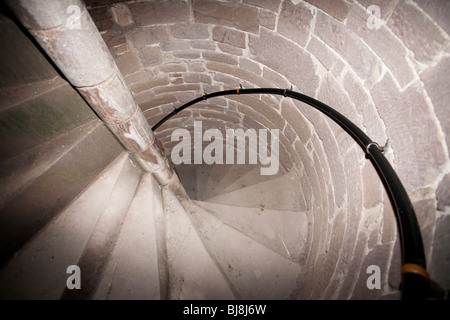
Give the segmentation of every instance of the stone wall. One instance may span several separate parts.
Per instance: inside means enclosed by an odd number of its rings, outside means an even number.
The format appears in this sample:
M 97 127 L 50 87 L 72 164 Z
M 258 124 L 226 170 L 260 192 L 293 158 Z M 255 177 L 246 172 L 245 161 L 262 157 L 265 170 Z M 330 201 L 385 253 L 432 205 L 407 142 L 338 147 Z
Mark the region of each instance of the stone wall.
M 334 0 L 265 0 L 215 1 L 209 0 L 131 1 L 85 0 L 89 10 L 135 98 L 152 126 L 175 108 L 203 94 L 226 89 L 265 87 L 289 88 L 314 97 L 332 106 L 359 126 L 375 141 L 382 144 L 389 138 L 390 143 L 387 155 L 412 199 L 422 232 L 431 277 L 446 288 L 450 287 L 450 251 L 448 237 L 450 218 L 450 160 L 450 93 L 448 89 L 450 64 L 450 2 L 419 0 Z M 310 216 L 309 253 L 305 261 L 297 298 L 399 298 L 400 253 L 396 223 L 390 203 L 377 175 L 364 153 L 340 127 L 311 108 L 283 97 L 269 96 L 231 96 L 211 99 L 181 112 L 157 130 L 156 134 L 170 155 L 172 129 L 180 127 L 192 129 L 194 119 L 203 121 L 204 128 L 277 128 L 281 130 L 282 165 L 286 170 L 297 169 L 302 176 L 302 191 Z M 382 290 L 367 290 L 367 266 L 374 264 L 381 268 L 383 285 Z M 365 10 L 372 4 L 380 9 L 379 18 Z

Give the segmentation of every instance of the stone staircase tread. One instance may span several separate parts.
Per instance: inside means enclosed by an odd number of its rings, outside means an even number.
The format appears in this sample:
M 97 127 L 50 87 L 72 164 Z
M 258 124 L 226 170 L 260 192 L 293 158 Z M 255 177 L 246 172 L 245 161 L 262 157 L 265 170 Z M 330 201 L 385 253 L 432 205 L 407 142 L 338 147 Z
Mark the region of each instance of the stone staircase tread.
M 108 200 L 107 205 L 99 217 L 87 241 L 80 258 L 76 264 L 83 270 L 83 290 L 72 290 L 66 289 L 60 299 L 92 299 L 99 284 L 105 266 L 120 232 L 122 224 L 134 197 L 142 174 L 142 169 L 129 156 L 123 166 L 120 174 L 115 184 Z
M 184 200 L 183 204 L 189 213 L 196 228 L 209 252 L 219 264 L 242 299 L 256 300 L 261 299 L 288 299 L 296 289 L 296 279 L 301 270 L 301 266 L 239 231 L 227 225 L 210 213 L 188 200 Z
M 209 192 L 205 194 L 201 200 L 204 200 L 214 196 L 215 195 L 221 194 L 222 190 L 233 184 L 236 180 L 240 178 L 258 166 L 258 165 L 243 164 L 241 165 L 234 164 L 228 169 L 226 173 L 217 184 L 208 188 Z M 215 165 L 220 167 L 222 165 Z
M 210 197 L 210 193 L 219 185 L 221 185 L 225 183 L 224 179 L 227 175 L 229 170 L 234 166 L 230 164 L 223 164 L 221 165 L 213 165 L 209 175 L 208 181 L 206 183 L 204 187 L 204 191 L 202 195 L 201 194 L 201 199 L 204 199 Z
M 196 172 L 197 168 L 198 165 L 179 165 L 175 167 L 175 169 L 178 175 L 180 181 L 183 185 L 187 194 L 188 194 L 191 199 L 197 199 L 197 176 Z
M 69 275 L 65 273 L 69 265 L 76 265 L 86 244 L 86 240 L 92 231 L 100 215 L 106 206 L 111 193 L 128 155 L 125 151 L 120 155 L 69 205 L 32 239 L 17 252 L 14 256 L 2 269 L 0 273 L 0 298 L 5 299 L 59 299 L 65 288 L 66 280 Z
M 284 173 L 281 167 L 277 174 L 273 175 L 261 175 L 261 170 L 260 166 L 256 166 L 245 173 L 231 183 L 231 184 L 215 193 L 216 194 L 222 193 L 226 193 L 241 189 L 262 182 L 274 179 L 283 175 Z
M 124 221 L 117 241 L 103 273 L 101 282 L 93 299 L 107 300 L 152 299 L 161 299 L 160 291 L 155 222 L 156 210 L 162 211 L 162 201 L 159 186 L 151 174 L 145 174 L 142 178 Z
M 300 211 L 306 211 L 308 210 L 304 196 L 301 190 L 301 186 L 298 180 L 297 174 L 292 171 L 284 175 L 270 180 L 261 182 L 241 189 L 218 195 L 207 199 L 208 202 L 235 205 L 246 207 L 281 210 Z M 279 191 L 283 189 L 283 193 Z
M 123 150 L 120 144 L 113 137 L 110 131 L 104 126 L 99 126 L 82 140 L 26 188 L 9 201 L 0 211 L 0 264 L 4 263 L 15 252 L 30 239 L 79 195 Z M 87 160 L 86 154 L 92 154 Z
M 307 241 L 308 229 L 308 220 L 306 212 L 301 212 L 242 207 L 212 203 L 208 202 L 191 201 L 196 205 L 204 209 L 229 226 L 243 233 L 253 239 L 293 261 L 299 262 L 303 260 L 307 254 L 305 245 Z
M 197 192 L 197 197 L 194 199 L 202 199 L 204 194 L 204 193 L 208 191 L 208 181 L 212 170 L 213 170 L 214 166 L 212 165 L 205 165 L 205 164 L 198 167 L 196 172 L 197 178 L 196 176 Z
M 163 198 L 165 213 L 166 233 L 167 261 L 169 268 L 170 290 L 170 299 L 188 299 L 192 300 L 205 299 L 227 299 L 234 299 L 236 298 L 233 290 L 222 271 L 206 249 L 204 245 L 184 208 L 178 199 L 169 188 L 163 188 Z
M 37 146 L 1 163 L 0 168 L 0 190 L 4 190 L 0 195 L 0 209 L 10 200 L 46 171 L 86 137 L 99 127 L 103 125 L 99 118 L 81 125 L 41 145 Z

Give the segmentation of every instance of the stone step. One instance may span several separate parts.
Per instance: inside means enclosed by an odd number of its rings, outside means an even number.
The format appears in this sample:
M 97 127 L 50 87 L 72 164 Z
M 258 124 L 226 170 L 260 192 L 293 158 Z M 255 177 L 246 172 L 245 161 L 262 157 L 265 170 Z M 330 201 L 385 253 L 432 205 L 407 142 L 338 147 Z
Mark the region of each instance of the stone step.
M 98 118 L 75 89 L 65 82 L 65 84 L 54 87 L 50 87 L 47 91 L 42 92 L 39 86 L 35 87 L 34 83 L 30 85 L 36 89 L 38 94 L 28 96 L 29 100 L 22 101 L 14 105 L 7 105 L 7 108 L 2 107 L 0 113 L 0 151 L 0 163 L 35 147 L 45 143 L 64 133 L 90 121 Z M 19 97 L 22 93 L 21 89 L 14 93 Z M 16 103 L 10 101 L 4 103 Z
M 221 185 L 225 183 L 223 180 L 227 175 L 228 171 L 234 166 L 231 164 L 223 164 L 219 165 L 212 165 L 212 167 L 210 171 L 208 179 L 204 185 L 203 190 L 204 190 L 199 199 L 197 200 L 203 200 L 211 196 L 210 195 L 210 194 L 216 187 Z
M 184 164 L 176 166 L 175 165 L 175 170 L 177 173 L 180 181 L 184 187 L 186 192 L 191 199 L 197 199 L 197 176 L 196 172 L 199 165 L 195 165 L 191 164 L 190 165 Z
M 123 150 L 121 146 L 105 126 L 101 125 L 97 127 L 80 141 L 55 163 L 7 203 L 0 211 L 0 265 L 7 261 L 11 256 L 15 252 L 30 239 L 59 213 L 98 176 Z
M 207 183 L 210 177 L 211 173 L 211 172 L 214 168 L 214 165 L 210 165 L 204 164 L 203 165 L 198 167 L 196 172 L 197 174 L 197 198 L 195 199 L 201 199 L 203 198 L 203 194 L 208 191 L 208 187 Z
M 77 264 L 85 246 L 87 240 L 97 221 L 107 204 L 114 186 L 125 162 L 128 158 L 128 154 L 124 152 L 111 163 L 85 191 L 81 194 L 31 240 L 17 252 L 14 256 L 0 271 L 0 299 L 59 299 L 66 287 L 66 281 L 69 276 L 66 272 L 68 266 Z
M 295 211 L 305 211 L 308 209 L 304 198 L 298 176 L 292 171 L 282 176 L 268 181 L 266 181 L 237 190 L 217 195 L 208 199 L 208 202 L 263 209 L 269 209 Z
M 254 165 L 248 169 L 241 171 L 245 174 L 240 173 L 238 178 L 236 179 L 230 184 L 229 183 L 227 187 L 219 189 L 215 189 L 215 194 L 226 193 L 244 188 L 255 184 L 273 179 L 281 176 L 285 174 L 285 173 L 281 167 L 276 175 L 261 175 L 261 167 L 258 165 Z
M 3 190 L 0 194 L 0 208 L 4 207 L 6 203 L 19 193 L 75 147 L 84 139 L 103 123 L 98 119 L 88 122 L 51 140 L 44 144 L 31 149 L 1 163 L 0 166 L 0 190 Z
M 201 299 L 235 299 L 235 296 L 223 273 L 209 254 L 193 225 L 188 215 L 178 199 L 170 189 L 163 188 L 163 200 L 165 213 L 166 235 L 167 259 L 170 283 L 169 285 L 170 299 L 190 299 L 194 300 Z
M 81 269 L 82 277 L 82 290 L 74 290 L 66 289 L 60 299 L 92 299 L 101 281 L 103 272 L 119 235 L 126 215 L 129 209 L 136 192 L 142 173 L 142 168 L 129 157 L 128 157 L 123 166 L 120 174 L 115 184 L 108 201 L 107 205 L 99 217 L 87 241 L 80 258 L 75 264 Z
M 208 190 L 200 200 L 205 200 L 212 196 L 220 194 L 222 190 L 232 184 L 237 180 L 250 171 L 259 166 L 258 165 L 242 164 L 238 165 L 236 164 L 232 165 L 226 165 L 232 167 L 227 168 L 226 172 L 219 181 L 220 182 L 213 185 L 209 184 Z M 214 170 L 220 171 L 220 168 L 215 168 Z M 214 165 L 220 167 L 224 165 Z
M 301 270 L 300 264 L 296 263 L 237 230 L 227 225 L 202 208 L 187 200 L 182 200 L 183 204 L 191 216 L 193 223 L 203 242 L 210 253 L 215 259 L 234 287 L 240 299 L 256 300 L 265 299 L 289 299 L 297 289 L 297 277 Z
M 307 249 L 306 245 L 308 233 L 308 224 L 307 217 L 305 212 L 286 211 L 256 208 L 240 207 L 207 202 L 193 201 L 194 204 L 206 210 L 224 223 L 233 228 L 293 261 L 299 262 L 304 260 L 307 254 Z
M 136 194 L 128 211 L 115 246 L 102 275 L 102 280 L 93 299 L 107 300 L 150 299 L 161 299 L 156 235 L 155 220 L 157 215 L 163 215 L 161 192 L 159 186 L 151 174 L 145 174 L 142 178 Z

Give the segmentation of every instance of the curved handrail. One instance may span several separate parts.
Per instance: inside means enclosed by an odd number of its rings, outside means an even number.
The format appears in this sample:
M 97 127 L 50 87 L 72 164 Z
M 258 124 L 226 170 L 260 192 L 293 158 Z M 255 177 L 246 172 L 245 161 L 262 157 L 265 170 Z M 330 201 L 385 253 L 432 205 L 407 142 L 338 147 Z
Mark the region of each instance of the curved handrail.
M 166 121 L 179 112 L 195 104 L 214 97 L 231 95 L 262 94 L 282 95 L 305 103 L 318 110 L 333 120 L 342 128 L 360 145 L 375 167 L 385 187 L 390 199 L 396 218 L 399 232 L 402 255 L 402 299 L 423 299 L 427 297 L 430 280 L 426 268 L 426 261 L 420 229 L 417 220 L 412 204 L 398 176 L 382 152 L 383 148 L 373 141 L 356 125 L 337 111 L 325 104 L 311 97 L 291 90 L 275 88 L 261 88 L 241 89 L 220 91 L 204 95 L 189 102 L 174 110 L 151 128 L 155 130 Z

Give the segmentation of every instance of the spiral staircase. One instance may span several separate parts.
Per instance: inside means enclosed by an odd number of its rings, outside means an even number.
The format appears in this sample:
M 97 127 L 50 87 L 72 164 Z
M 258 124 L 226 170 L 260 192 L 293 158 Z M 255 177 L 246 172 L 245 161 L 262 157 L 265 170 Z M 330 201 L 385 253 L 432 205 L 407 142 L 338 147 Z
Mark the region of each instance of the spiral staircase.
M 300 261 L 307 250 L 304 245 L 307 225 L 307 218 L 297 186 L 299 177 L 294 171 L 284 172 L 282 168 L 275 176 L 261 176 L 259 165 L 181 165 L 174 167 L 187 192 L 180 192 L 170 186 L 161 187 L 150 173 L 144 173 L 129 154 L 123 149 L 99 120 L 92 120 L 2 162 L 2 190 L 11 190 L 2 198 L 1 225 L 2 265 L 0 273 L 0 298 L 5 299 L 286 299 L 295 297 L 298 284 L 297 279 L 302 269 Z M 81 273 L 81 289 L 68 289 L 66 283 L 70 274 L 65 271 L 72 265 L 80 266 Z M 97 147 L 97 157 L 91 153 Z M 28 170 L 22 170 L 25 162 Z

